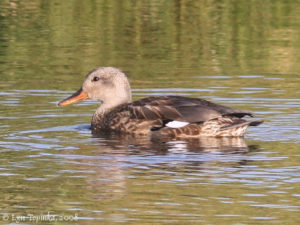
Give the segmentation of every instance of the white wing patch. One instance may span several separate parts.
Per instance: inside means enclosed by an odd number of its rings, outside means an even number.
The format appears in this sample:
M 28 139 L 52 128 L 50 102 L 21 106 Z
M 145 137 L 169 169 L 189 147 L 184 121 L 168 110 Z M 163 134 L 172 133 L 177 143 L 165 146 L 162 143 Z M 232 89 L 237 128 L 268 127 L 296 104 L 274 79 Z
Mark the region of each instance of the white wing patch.
M 180 128 L 185 126 L 189 124 L 188 122 L 176 121 L 172 121 L 165 124 L 165 126 L 172 128 Z

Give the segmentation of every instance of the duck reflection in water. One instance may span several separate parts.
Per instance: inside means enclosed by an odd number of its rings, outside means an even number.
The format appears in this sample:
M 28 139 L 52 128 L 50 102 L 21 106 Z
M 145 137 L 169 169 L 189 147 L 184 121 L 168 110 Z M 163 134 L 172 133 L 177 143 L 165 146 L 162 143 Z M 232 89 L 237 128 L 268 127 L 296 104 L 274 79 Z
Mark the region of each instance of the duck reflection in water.
M 123 150 L 123 154 L 129 154 L 133 152 L 137 153 L 141 151 L 151 151 L 156 154 L 168 154 L 168 152 L 173 152 L 174 150 L 182 152 L 219 152 L 238 153 L 236 152 L 245 153 L 257 149 L 257 145 L 248 145 L 243 137 L 210 137 L 188 138 L 174 138 L 163 136 L 153 136 L 149 137 L 145 136 L 137 136 L 125 134 L 93 134 L 93 137 L 100 138 L 100 142 L 105 146 L 112 149 L 108 151 Z M 103 150 L 107 148 L 101 149 Z
M 155 138 L 137 137 L 130 135 L 119 135 L 115 134 L 107 135 L 100 135 L 98 134 L 93 136 L 92 140 L 93 146 L 92 151 L 85 145 L 81 146 L 80 150 L 76 151 L 78 155 L 81 151 L 84 157 L 71 158 L 72 162 L 71 165 L 76 166 L 78 171 L 94 171 L 91 173 L 86 174 L 86 181 L 88 185 L 84 185 L 96 196 L 92 197 L 104 200 L 109 200 L 122 198 L 127 192 L 128 183 L 134 182 L 135 178 L 143 181 L 144 174 L 150 177 L 153 169 L 155 173 L 162 170 L 172 171 L 174 173 L 186 171 L 187 174 L 201 172 L 202 169 L 220 167 L 221 171 L 224 165 L 237 168 L 243 165 L 250 163 L 247 159 L 247 154 L 252 154 L 260 148 L 254 145 L 247 145 L 244 139 L 239 137 L 224 137 L 220 138 L 208 137 L 196 139 L 176 140 L 168 138 Z M 143 175 L 136 177 L 137 174 Z

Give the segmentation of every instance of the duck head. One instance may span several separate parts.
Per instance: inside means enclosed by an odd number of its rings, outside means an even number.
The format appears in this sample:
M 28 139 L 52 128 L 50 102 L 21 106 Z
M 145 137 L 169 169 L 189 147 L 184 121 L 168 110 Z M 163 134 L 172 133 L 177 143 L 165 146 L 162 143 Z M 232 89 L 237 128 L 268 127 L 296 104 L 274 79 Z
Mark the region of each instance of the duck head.
M 131 91 L 129 82 L 125 74 L 120 70 L 116 68 L 110 67 L 102 67 L 96 69 L 92 71 L 87 74 L 82 86 L 79 90 L 69 97 L 63 100 L 58 103 L 59 106 L 63 106 L 75 103 L 87 99 L 100 100 L 105 108 L 112 108 L 124 104 L 131 102 Z

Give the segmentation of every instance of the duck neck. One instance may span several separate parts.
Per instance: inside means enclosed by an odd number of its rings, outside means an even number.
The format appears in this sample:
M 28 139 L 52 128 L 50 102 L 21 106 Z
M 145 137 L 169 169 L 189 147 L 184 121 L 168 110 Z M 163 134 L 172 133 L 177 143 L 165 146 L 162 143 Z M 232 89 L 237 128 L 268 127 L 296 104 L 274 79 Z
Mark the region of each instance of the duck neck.
M 100 128 L 101 130 L 104 125 L 104 120 L 105 122 L 104 118 L 107 113 L 111 111 L 111 109 L 108 109 L 108 108 L 104 106 L 106 105 L 101 104 L 97 109 L 93 115 L 92 119 L 91 124 L 93 130 L 95 129 L 99 129 Z
M 105 116 L 115 109 L 122 105 L 127 104 L 129 104 L 131 101 L 131 99 L 127 100 L 129 101 L 124 101 L 116 103 L 116 102 L 108 104 L 104 102 L 98 107 L 92 118 L 92 126 L 95 125 L 103 124 L 105 121 Z
M 94 115 L 99 116 L 97 117 L 101 117 L 113 110 L 113 109 L 117 107 L 118 106 L 114 106 L 108 105 L 104 103 L 102 103 L 97 109 Z

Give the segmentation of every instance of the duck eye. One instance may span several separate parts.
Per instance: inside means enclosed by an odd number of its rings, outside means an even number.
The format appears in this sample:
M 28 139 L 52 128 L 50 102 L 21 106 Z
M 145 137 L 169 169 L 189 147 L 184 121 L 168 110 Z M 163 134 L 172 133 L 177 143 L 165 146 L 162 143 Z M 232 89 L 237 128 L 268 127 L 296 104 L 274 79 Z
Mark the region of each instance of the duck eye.
M 95 77 L 91 80 L 93 81 L 97 81 L 101 79 L 99 77 Z

